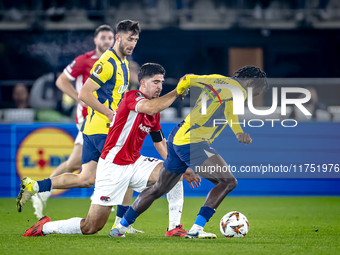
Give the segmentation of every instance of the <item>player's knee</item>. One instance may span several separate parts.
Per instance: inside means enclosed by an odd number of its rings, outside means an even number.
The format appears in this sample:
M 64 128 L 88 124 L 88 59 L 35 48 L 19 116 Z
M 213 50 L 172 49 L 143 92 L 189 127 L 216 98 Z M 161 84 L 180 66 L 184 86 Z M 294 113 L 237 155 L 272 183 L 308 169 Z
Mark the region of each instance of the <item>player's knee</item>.
M 237 180 L 235 179 L 237 178 L 228 178 L 224 179 L 220 179 L 220 184 L 221 182 L 224 186 L 225 190 L 229 192 L 236 188 L 238 184 Z
M 95 183 L 95 179 L 90 177 L 83 177 L 82 179 L 81 177 L 80 185 L 81 187 L 88 188 L 92 187 Z
M 81 230 L 83 235 L 87 235 L 94 234 L 101 230 L 103 227 L 96 226 L 91 224 L 92 225 L 84 226 Z

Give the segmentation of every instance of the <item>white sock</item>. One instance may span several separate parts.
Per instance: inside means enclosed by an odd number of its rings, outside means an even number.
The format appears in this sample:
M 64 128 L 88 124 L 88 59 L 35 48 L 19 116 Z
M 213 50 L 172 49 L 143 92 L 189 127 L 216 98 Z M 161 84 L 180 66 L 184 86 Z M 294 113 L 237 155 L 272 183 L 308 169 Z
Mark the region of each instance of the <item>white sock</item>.
M 38 182 L 35 182 L 33 186 L 33 190 L 36 192 L 39 192 L 39 187 Z
M 116 228 L 117 228 L 120 234 L 125 234 L 126 230 L 127 232 L 127 227 L 124 226 L 119 223 L 118 223 Z
M 172 229 L 176 228 L 176 226 L 180 225 L 181 217 L 183 206 L 183 181 L 179 181 L 167 194 L 167 198 L 169 205 L 169 226 L 168 231 L 172 230 Z
M 195 223 L 189 231 L 190 232 L 195 232 L 203 230 L 203 227 L 196 224 Z
M 63 220 L 45 223 L 43 227 L 42 231 L 45 235 L 54 233 L 63 234 L 82 234 L 80 226 L 80 221 L 81 223 L 82 218 L 76 217 L 77 218 L 72 218 L 67 220 Z
M 122 218 L 121 218 L 117 216 L 116 215 L 115 223 L 114 223 L 117 227 L 120 222 Z
M 50 190 L 52 191 L 40 192 L 39 195 L 40 197 L 45 206 L 46 206 L 46 202 L 50 197 L 52 194 L 52 192 L 55 190 Z

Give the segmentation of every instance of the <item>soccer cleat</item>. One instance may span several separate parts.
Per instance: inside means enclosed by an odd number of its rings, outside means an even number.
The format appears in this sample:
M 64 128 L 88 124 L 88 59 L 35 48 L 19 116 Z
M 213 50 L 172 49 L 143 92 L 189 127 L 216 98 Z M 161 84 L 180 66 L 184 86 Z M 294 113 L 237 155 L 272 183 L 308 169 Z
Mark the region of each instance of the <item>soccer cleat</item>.
M 185 236 L 185 238 L 190 239 L 213 239 L 217 238 L 215 234 L 211 233 L 207 233 L 202 230 L 194 232 L 192 232 L 188 231 Z
M 50 217 L 46 216 L 45 216 L 42 218 L 34 225 L 27 230 L 25 232 L 22 236 L 45 236 L 42 231 L 43 227 L 44 224 L 51 221 Z
M 128 227 L 126 232 L 125 233 L 125 234 L 130 233 L 130 234 L 133 233 L 144 233 L 143 231 L 135 229 L 133 226 L 134 225 L 129 225 L 129 227 Z M 111 229 L 113 229 L 117 227 L 118 226 L 114 223 Z
M 145 233 L 143 231 L 135 229 L 133 226 L 134 225 L 129 225 L 129 226 L 126 232 L 127 233 L 131 234 L 132 233 Z
M 33 186 L 35 183 L 36 182 L 28 177 L 26 177 L 21 180 L 21 185 L 20 183 L 21 188 L 20 192 L 16 200 L 17 202 L 17 211 L 20 212 L 21 212 L 24 206 L 29 199 L 36 193 L 33 189 Z
M 168 228 L 165 235 L 167 237 L 182 237 L 186 236 L 187 231 L 183 229 L 183 225 L 181 224 L 177 226 L 175 226 L 177 227 L 169 231 Z
M 109 236 L 110 237 L 125 237 L 125 235 L 124 234 L 120 234 L 118 229 L 116 228 L 112 228 L 114 229 L 111 229 Z

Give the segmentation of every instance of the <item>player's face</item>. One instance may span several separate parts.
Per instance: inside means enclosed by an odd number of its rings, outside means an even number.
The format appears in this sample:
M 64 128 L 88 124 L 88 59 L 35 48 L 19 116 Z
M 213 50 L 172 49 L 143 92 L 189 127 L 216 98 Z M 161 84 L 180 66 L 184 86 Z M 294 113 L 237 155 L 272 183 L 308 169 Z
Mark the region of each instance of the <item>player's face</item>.
M 119 50 L 122 55 L 125 56 L 131 56 L 139 38 L 139 36 L 138 34 L 134 34 L 132 33 L 134 32 L 130 31 L 126 33 L 119 33 L 117 37 L 117 41 Z
M 144 80 L 143 84 L 140 84 L 144 87 L 144 91 L 143 93 L 150 99 L 158 98 L 160 96 L 162 89 L 162 85 L 164 81 L 164 76 L 161 74 L 157 74 L 152 77 L 143 79 Z
M 114 40 L 114 36 L 112 32 L 110 31 L 102 31 L 97 34 L 98 35 L 94 38 L 94 42 L 95 44 L 97 49 L 102 53 L 103 53 L 111 47 L 113 46 Z

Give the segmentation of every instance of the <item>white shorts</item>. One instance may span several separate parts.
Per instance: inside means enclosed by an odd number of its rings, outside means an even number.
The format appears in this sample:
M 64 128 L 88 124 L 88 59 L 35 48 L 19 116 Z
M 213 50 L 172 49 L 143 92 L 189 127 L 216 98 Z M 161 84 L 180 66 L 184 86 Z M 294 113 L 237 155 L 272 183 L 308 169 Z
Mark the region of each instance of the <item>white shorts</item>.
M 137 192 L 142 192 L 145 188 L 146 190 L 149 177 L 156 166 L 163 161 L 158 159 L 142 156 L 140 156 L 138 160 L 133 164 L 127 165 L 119 165 L 115 164 L 110 161 L 100 158 L 98 162 L 96 176 L 95 187 L 94 192 L 91 198 L 92 200 L 92 204 L 97 204 L 105 206 L 121 205 L 126 191 L 129 188 Z
M 75 145 L 78 144 L 83 145 L 83 135 L 81 131 L 79 131 L 74 143 Z

